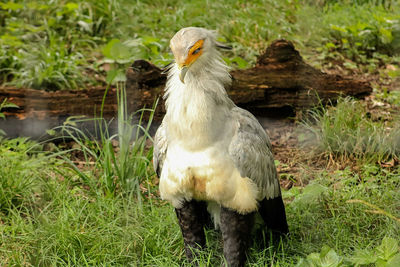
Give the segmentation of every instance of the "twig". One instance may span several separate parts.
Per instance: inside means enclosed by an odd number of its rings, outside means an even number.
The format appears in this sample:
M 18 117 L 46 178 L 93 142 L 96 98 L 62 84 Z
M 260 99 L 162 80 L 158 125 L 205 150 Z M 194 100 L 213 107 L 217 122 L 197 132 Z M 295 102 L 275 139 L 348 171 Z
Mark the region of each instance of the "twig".
M 348 203 L 360 203 L 365 205 L 373 209 L 374 210 L 364 210 L 367 212 L 377 214 L 381 214 L 386 216 L 400 223 L 400 218 L 398 218 L 384 210 L 373 204 L 367 202 L 363 200 L 355 199 L 346 201 Z
M 71 161 L 75 164 L 84 165 L 95 165 L 96 163 L 97 162 L 85 161 Z

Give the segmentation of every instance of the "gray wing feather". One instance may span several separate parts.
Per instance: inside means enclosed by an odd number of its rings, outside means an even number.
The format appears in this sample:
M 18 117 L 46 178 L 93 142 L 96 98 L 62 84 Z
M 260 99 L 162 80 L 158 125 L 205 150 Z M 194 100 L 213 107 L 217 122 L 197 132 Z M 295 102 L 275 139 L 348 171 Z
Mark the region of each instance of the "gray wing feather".
M 167 146 L 168 148 L 165 126 L 163 122 L 159 127 L 156 133 L 154 138 L 153 159 L 153 166 L 156 173 L 158 177 L 160 177 L 167 150 Z
M 280 195 L 280 189 L 278 177 L 271 148 L 271 143 L 269 138 L 265 131 L 254 116 L 249 112 L 238 107 L 232 108 L 232 115 L 239 124 L 238 130 L 233 138 L 229 148 L 229 153 L 239 171 L 243 177 L 247 177 L 253 180 L 256 184 L 262 195 L 262 198 L 266 197 L 267 199 L 274 198 Z

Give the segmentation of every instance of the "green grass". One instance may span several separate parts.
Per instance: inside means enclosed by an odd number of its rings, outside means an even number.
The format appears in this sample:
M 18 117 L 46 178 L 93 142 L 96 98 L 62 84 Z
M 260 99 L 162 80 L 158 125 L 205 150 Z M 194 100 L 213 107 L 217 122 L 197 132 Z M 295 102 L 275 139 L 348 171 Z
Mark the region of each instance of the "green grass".
M 117 86 L 119 100 L 118 119 L 118 132 L 115 134 L 111 134 L 108 129 L 108 125 L 107 121 L 101 118 L 72 120 L 66 125 L 56 127 L 52 132 L 59 132 L 63 138 L 71 139 L 76 143 L 78 148 L 58 152 L 69 165 L 74 172 L 86 186 L 90 188 L 95 195 L 97 190 L 104 190 L 104 194 L 112 196 L 119 192 L 130 196 L 135 193 L 137 201 L 141 201 L 140 184 L 147 179 L 153 174 L 151 167 L 152 149 L 146 149 L 146 141 L 152 137 L 148 134 L 154 113 L 154 109 L 144 109 L 140 110 L 131 116 L 127 116 L 125 84 Z M 74 125 L 86 121 L 93 121 L 96 127 L 99 132 L 99 136 L 90 136 Z M 67 153 L 73 152 L 74 150 L 82 153 L 84 168 L 72 160 Z M 145 113 L 150 113 L 146 126 L 141 125 Z M 138 123 L 132 124 L 135 114 L 139 119 Z M 98 176 L 98 180 L 94 181 L 91 177 Z M 117 146 L 113 146 L 116 142 Z
M 0 73 L 2 81 L 16 85 L 53 90 L 79 88 L 94 81 L 94 74 L 104 75 L 103 64 L 113 64 L 106 81 L 123 80 L 121 67 L 137 58 L 148 59 L 160 66 L 171 60 L 167 42 L 178 29 L 189 25 L 218 29 L 221 40 L 234 46 L 233 52 L 224 55 L 227 62 L 234 67 L 242 68 L 254 63 L 256 55 L 274 38 L 289 38 L 309 57 L 324 62 L 328 58 L 345 61 L 348 67 L 365 65 L 367 71 L 388 63 L 396 65 L 397 30 L 400 7 L 397 1 L 385 1 L 385 7 L 378 6 L 380 1 L 274 1 L 185 1 L 179 0 L 157 1 L 36 1 L 17 0 L 0 3 Z M 11 266 L 173 266 L 190 265 L 185 260 L 182 239 L 173 208 L 157 198 L 157 180 L 151 167 L 151 149 L 146 148 L 149 126 L 134 125 L 126 111 L 124 89 L 117 81 L 119 96 L 118 133 L 114 135 L 105 130 L 96 139 L 78 130 L 71 120 L 60 129 L 64 135 L 76 142 L 83 164 L 75 162 L 71 151 L 45 152 L 41 145 L 22 138 L 10 140 L 0 137 L 0 265 Z M 311 171 L 304 167 L 302 178 L 310 182 L 306 188 L 296 187 L 283 191 L 290 231 L 289 237 L 277 246 L 264 248 L 262 243 L 250 246 L 248 266 L 306 266 L 354 266 L 363 262 L 368 266 L 390 266 L 387 262 L 398 256 L 399 250 L 394 244 L 400 241 L 399 203 L 400 167 L 384 168 L 376 163 L 398 157 L 400 153 L 400 131 L 395 119 L 389 121 L 377 119 L 358 101 L 342 98 L 336 106 L 312 111 L 310 120 L 302 124 L 312 133 L 318 152 L 354 160 L 357 168 L 332 171 Z M 207 230 L 207 248 L 196 260 L 200 266 L 219 266 L 223 262 L 221 236 L 218 231 Z M 379 90 L 375 98 L 395 106 L 399 104 L 398 93 Z M 106 123 L 99 118 L 97 126 L 102 128 Z
M 39 173 L 28 170 L 30 165 L 34 169 L 43 164 L 38 163 L 38 159 L 35 157 L 31 157 L 27 154 L 26 150 L 32 146 L 33 144 L 26 139 L 21 138 L 8 141 L 0 139 L 2 143 L 0 151 L 1 153 L 0 160 L 1 166 L 0 171 L 0 175 L 2 178 L 0 181 L 0 214 L 7 214 L 11 208 L 22 208 L 26 205 L 30 205 L 33 190 L 37 181 L 36 177 Z
M 78 165 L 68 156 L 71 151 L 44 152 L 42 146 L 26 139 L 0 140 L 0 260 L 3 265 L 18 266 L 172 266 L 191 265 L 185 260 L 182 238 L 173 207 L 157 198 L 157 181 L 149 164 L 151 150 L 145 150 L 142 132 L 146 134 L 148 128 L 134 128 L 126 112 L 124 85 L 119 83 L 119 132 L 111 137 L 107 131 L 102 131 L 98 142 L 94 141 L 71 125 L 72 120 L 61 129 L 79 145 L 78 151 L 83 153 L 83 162 L 95 164 Z M 348 169 L 333 171 L 318 171 L 301 179 L 312 180 L 306 188 L 294 187 L 287 191 L 283 191 L 290 231 L 289 237 L 275 247 L 264 247 L 264 243 L 253 242 L 249 250 L 248 266 L 295 266 L 324 266 L 323 262 L 332 262 L 333 266 L 352 265 L 362 262 L 381 264 L 397 260 L 400 229 L 400 213 L 398 207 L 399 200 L 400 168 L 384 169 L 374 164 L 362 164 L 356 172 Z M 217 230 L 207 230 L 207 247 L 195 260 L 201 266 L 218 266 L 223 262 L 221 235 Z M 337 109 L 360 107 L 350 99 L 340 100 Z M 358 125 L 361 120 L 351 117 L 354 123 L 343 124 L 351 131 L 351 125 Z M 113 140 L 119 140 L 118 154 L 112 144 Z M 331 110 L 325 110 L 325 115 L 329 116 Z M 336 118 L 343 119 L 339 114 L 335 114 Z M 312 173 L 305 168 L 304 173 Z
M 1 152 L 0 161 L 4 171 L 0 172 L 1 190 L 7 190 L 8 194 L 2 194 L 0 232 L 0 262 L 5 265 L 42 266 L 105 266 L 178 266 L 184 262 L 183 242 L 173 209 L 170 205 L 153 198 L 146 197 L 141 206 L 135 196 L 123 194 L 119 189 L 114 195 L 106 194 L 101 186 L 90 190 L 75 172 L 70 169 L 62 160 L 53 160 L 49 162 L 40 151 L 33 152 L 29 143 L 3 140 L 0 145 Z M 356 250 L 377 248 L 384 237 L 392 237 L 399 241 L 400 223 L 391 217 L 400 218 L 400 213 L 397 206 L 399 200 L 400 169 L 386 170 L 374 165 L 366 165 L 356 173 L 348 169 L 334 172 L 319 172 L 314 175 L 314 181 L 304 189 L 295 187 L 284 193 L 291 236 L 276 248 L 263 249 L 261 244 L 253 244 L 250 249 L 249 266 L 261 266 L 273 264 L 275 266 L 292 266 L 311 253 L 320 251 L 322 246 L 329 246 L 348 263 Z M 210 229 L 207 233 L 208 249 L 201 254 L 198 261 L 209 266 L 219 265 L 222 260 L 222 247 L 220 233 Z M 370 212 L 372 208 L 353 200 L 361 200 L 383 209 L 385 213 Z M 10 189 L 9 182 L 16 180 L 23 183 Z M 91 173 L 89 177 L 95 183 L 100 179 Z
M 368 115 L 367 110 L 359 101 L 349 98 L 340 98 L 335 106 L 329 107 L 321 107 L 310 111 L 309 118 L 303 121 L 300 125 L 307 131 L 302 136 L 305 146 L 314 146 L 317 152 L 357 159 L 372 162 L 388 160 L 392 158 L 400 158 L 400 125 L 394 117 L 393 122 L 383 121 L 375 121 Z
M 399 24 L 400 5 L 398 1 L 385 1 L 385 6 L 381 6 L 379 1 L 359 1 L 355 4 L 350 1 L 263 0 L 251 1 L 187 1 L 179 0 L 157 1 L 117 1 L 113 0 L 89 1 L 43 1 L 11 0 L 0 4 L 0 80 L 17 86 L 51 90 L 81 88 L 88 84 L 102 84 L 98 76 L 104 75 L 103 66 L 105 61 L 101 54 L 102 48 L 113 39 L 120 40 L 129 46 L 131 59 L 147 59 L 159 66 L 164 66 L 172 60 L 168 44 L 171 37 L 182 27 L 197 26 L 218 30 L 221 41 L 229 43 L 234 49 L 224 55 L 224 59 L 234 68 L 245 68 L 254 63 L 258 54 L 274 39 L 285 38 L 293 41 L 303 54 L 325 65 L 325 58 L 340 61 L 348 68 L 367 66 L 366 71 L 372 71 L 388 62 L 398 65 L 399 42 L 400 38 Z
M 144 147 L 144 140 L 138 131 L 148 132 L 148 128 L 138 128 L 135 136 L 126 111 L 124 85 L 119 83 L 119 132 L 111 137 L 106 130 L 101 132 L 99 141 L 94 141 L 69 123 L 60 128 L 79 145 L 78 151 L 83 152 L 83 161 L 90 164 L 79 166 L 69 158 L 69 151 L 60 151 L 53 154 L 42 151 L 41 145 L 22 139 L 1 139 L 0 146 L 0 206 L 0 262 L 5 265 L 46 266 L 171 266 L 191 265 L 185 260 L 182 238 L 173 207 L 157 198 L 157 181 L 150 166 L 149 152 Z M 293 187 L 287 191 L 283 191 L 290 231 L 290 235 L 277 246 L 273 247 L 254 241 L 249 249 L 248 266 L 315 266 L 326 266 L 327 262 L 335 266 L 352 265 L 365 262 L 380 264 L 397 261 L 399 252 L 396 246 L 400 232 L 400 213 L 398 207 L 399 200 L 400 168 L 384 169 L 374 164 L 362 164 L 358 170 L 319 171 L 302 178 L 311 181 L 305 188 Z M 223 262 L 221 234 L 214 230 L 207 230 L 207 248 L 194 260 L 201 266 L 219 266 Z M 365 118 L 360 115 L 346 123 L 340 122 L 342 129 L 355 130 Z M 342 112 L 345 108 L 361 108 L 353 100 L 345 99 L 339 101 L 337 109 Z M 115 153 L 112 140 L 119 140 L 119 152 Z M 320 116 L 330 116 L 330 110 L 325 110 Z M 341 120 L 345 119 L 339 114 L 334 115 Z M 305 173 L 312 173 L 305 167 Z

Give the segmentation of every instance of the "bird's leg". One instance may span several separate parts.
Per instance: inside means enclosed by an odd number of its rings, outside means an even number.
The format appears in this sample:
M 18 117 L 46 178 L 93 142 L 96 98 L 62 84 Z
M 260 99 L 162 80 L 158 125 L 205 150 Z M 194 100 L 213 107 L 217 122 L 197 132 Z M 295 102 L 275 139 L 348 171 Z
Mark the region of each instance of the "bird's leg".
M 249 244 L 250 237 L 250 233 L 254 222 L 254 213 L 242 215 L 238 213 L 233 210 L 222 207 L 220 217 L 220 225 L 222 233 L 224 245 L 224 255 L 226 260 L 229 267 L 233 267 L 244 266 L 246 259 L 246 250 Z
M 202 249 L 205 245 L 205 234 L 203 229 L 205 222 L 205 215 L 207 211 L 206 203 L 193 200 L 191 201 L 185 201 L 180 209 L 175 209 L 183 237 L 186 255 L 189 261 L 192 261 L 194 257 L 194 253 L 196 249 Z

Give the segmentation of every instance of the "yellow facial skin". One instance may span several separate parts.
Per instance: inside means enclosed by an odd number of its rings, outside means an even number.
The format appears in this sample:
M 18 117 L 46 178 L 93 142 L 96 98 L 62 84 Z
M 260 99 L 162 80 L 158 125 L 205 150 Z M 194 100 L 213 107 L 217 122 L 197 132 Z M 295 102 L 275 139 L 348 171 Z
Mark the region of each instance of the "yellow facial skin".
M 202 49 L 204 42 L 204 40 L 199 40 L 191 47 L 188 53 L 187 59 L 186 60 L 183 65 L 186 66 L 190 66 L 202 53 L 203 52 Z
M 186 59 L 184 63 L 179 66 L 181 68 L 180 79 L 182 82 L 183 84 L 184 82 L 184 78 L 191 64 L 193 64 L 202 53 L 203 52 L 203 48 L 204 40 L 199 40 L 191 47 L 189 51 Z

